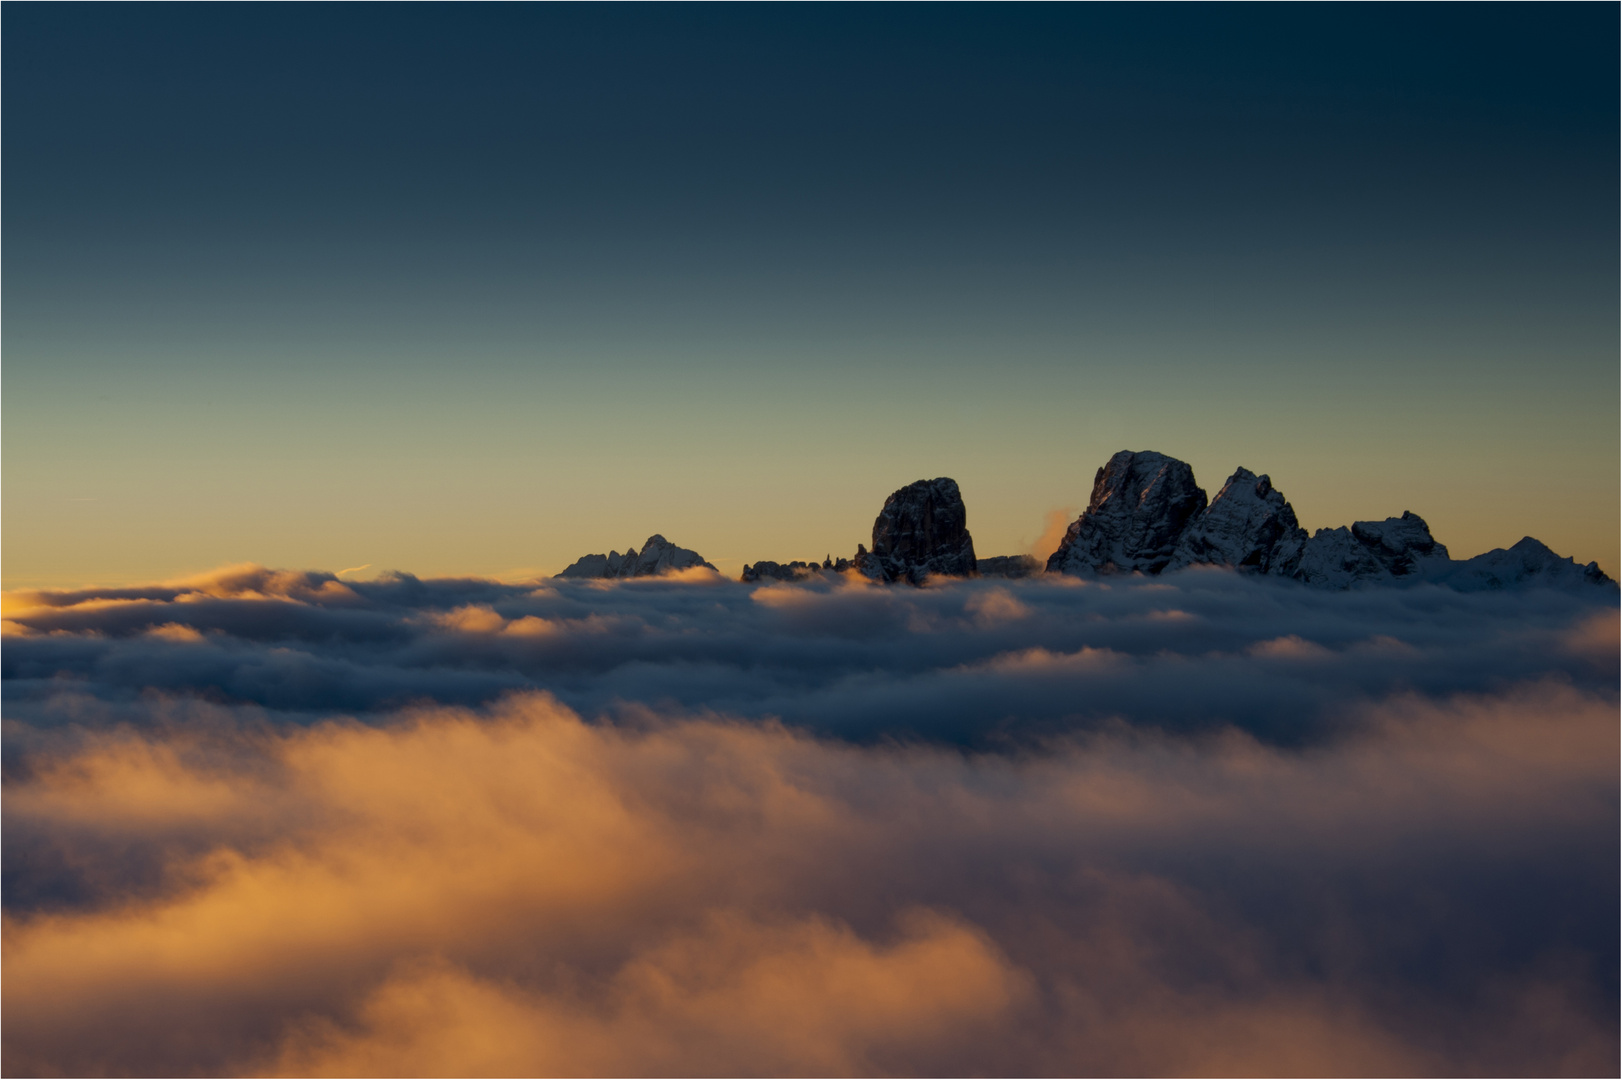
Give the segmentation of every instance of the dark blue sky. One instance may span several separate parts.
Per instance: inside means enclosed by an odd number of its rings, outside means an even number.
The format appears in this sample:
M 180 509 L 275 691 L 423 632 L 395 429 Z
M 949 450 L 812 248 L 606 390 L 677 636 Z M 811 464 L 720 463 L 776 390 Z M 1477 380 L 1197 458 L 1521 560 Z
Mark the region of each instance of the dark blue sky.
M 1534 533 L 1563 552 L 1616 568 L 1618 10 L 1600 5 L 930 6 L 9 5 L 4 11 L 6 580 L 15 584 L 170 573 L 230 560 L 497 573 L 542 570 L 661 531 L 722 561 L 818 556 L 855 547 L 886 492 L 919 476 L 956 475 L 987 554 L 1035 541 L 1044 511 L 1079 507 L 1098 464 L 1117 448 L 1158 449 L 1189 459 L 1212 490 L 1236 464 L 1271 473 L 1311 527 L 1415 509 L 1463 556 Z

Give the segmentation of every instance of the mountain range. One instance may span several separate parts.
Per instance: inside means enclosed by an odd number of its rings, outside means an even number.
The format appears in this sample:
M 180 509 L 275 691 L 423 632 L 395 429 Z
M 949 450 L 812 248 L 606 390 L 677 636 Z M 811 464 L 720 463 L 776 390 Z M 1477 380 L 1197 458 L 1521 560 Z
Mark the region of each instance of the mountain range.
M 1521 587 L 1617 587 L 1594 561 L 1582 566 L 1531 537 L 1467 560 L 1453 560 L 1422 518 L 1408 511 L 1396 517 L 1307 533 L 1269 477 L 1238 467 L 1213 498 L 1198 486 L 1189 464 L 1155 451 L 1120 451 L 1096 472 L 1089 503 L 1045 562 L 1023 555 L 977 558 L 959 485 L 947 477 L 916 481 L 890 494 L 873 525 L 871 548 L 859 543 L 854 557 L 811 562 L 763 560 L 743 567 L 742 581 L 801 580 L 825 573 L 855 572 L 877 582 L 918 584 L 940 577 L 1025 577 L 1041 573 L 1090 577 L 1127 574 L 1158 575 L 1198 566 L 1226 567 L 1243 574 L 1294 580 L 1310 587 L 1334 589 L 1429 582 L 1467 591 Z M 581 557 L 558 576 L 572 578 L 623 578 L 651 576 L 694 567 L 714 568 L 699 555 L 655 535 L 642 548 Z

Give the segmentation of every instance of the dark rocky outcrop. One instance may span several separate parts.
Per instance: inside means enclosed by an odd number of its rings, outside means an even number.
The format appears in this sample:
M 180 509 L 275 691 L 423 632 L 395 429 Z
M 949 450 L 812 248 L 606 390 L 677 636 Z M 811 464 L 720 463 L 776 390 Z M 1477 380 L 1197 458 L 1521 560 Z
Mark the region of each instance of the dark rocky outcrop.
M 832 569 L 832 560 L 827 563 L 801 563 L 800 559 L 793 559 L 792 563 L 775 563 L 770 559 L 762 559 L 757 563 L 752 563 L 743 567 L 743 574 L 738 581 L 750 582 L 759 581 L 804 581 L 810 577 L 815 577 L 826 569 Z M 839 561 L 848 565 L 844 558 Z
M 979 575 L 983 577 L 998 577 L 1015 579 L 1028 577 L 1043 572 L 1043 563 L 1030 555 L 983 557 L 976 562 Z
M 1185 463 L 1158 453 L 1123 451 L 1114 455 L 1096 474 L 1089 504 L 1083 514 L 1070 526 L 1057 551 L 1047 561 L 1047 571 L 1073 574 L 1142 572 L 1157 574 L 1171 563 L 1179 541 L 1191 520 L 1207 508 L 1207 494 L 1196 485 L 1191 468 Z
M 851 567 L 850 561 L 842 558 L 834 561 L 830 556 L 821 563 L 795 560 L 784 564 L 766 560 L 744 566 L 740 580 L 749 583 L 766 580 L 789 581 L 799 581 L 815 577 L 825 572 L 841 572 Z
M 559 573 L 559 577 L 588 579 L 649 577 L 694 567 L 715 568 L 694 551 L 679 547 L 656 533 L 646 541 L 639 553 L 635 547 L 628 548 L 624 555 L 612 550 L 608 555 L 596 554 L 584 556 Z
M 859 545 L 854 567 L 870 579 L 887 582 L 906 581 L 918 585 L 931 576 L 977 577 L 977 561 L 966 523 L 966 511 L 957 483 L 951 478 L 917 481 L 891 494 L 875 522 L 872 535 L 872 552 Z
M 1243 467 L 1237 469 L 1204 511 L 1192 518 L 1178 541 L 1167 569 L 1176 569 L 1192 565 L 1213 565 L 1229 567 L 1247 572 L 1288 576 L 1294 575 L 1308 539 L 1306 531 L 1300 527 L 1292 507 L 1265 474 L 1259 477 Z

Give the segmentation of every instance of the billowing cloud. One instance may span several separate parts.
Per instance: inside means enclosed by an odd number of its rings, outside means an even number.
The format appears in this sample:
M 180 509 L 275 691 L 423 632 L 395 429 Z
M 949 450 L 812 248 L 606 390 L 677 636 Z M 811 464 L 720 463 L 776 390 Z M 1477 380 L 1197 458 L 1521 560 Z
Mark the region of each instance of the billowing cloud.
M 977 582 L 910 590 L 830 582 L 806 588 L 693 580 L 510 586 L 478 581 L 345 581 L 238 568 L 190 584 L 11 598 L 6 649 L 4 1068 L 11 1074 L 1321 1073 L 1585 1073 L 1613 1069 L 1617 1051 L 1617 615 L 1613 602 L 1549 592 L 1468 595 L 1428 589 L 1329 595 L 1212 572 L 1147 582 Z
M 1287 582 L 1254 581 L 1223 571 L 1190 571 L 1165 579 L 985 581 L 900 591 L 856 581 L 752 587 L 715 578 L 510 585 L 478 580 L 339 582 L 330 576 L 237 567 L 186 582 L 148 588 L 12 595 L 4 660 L 8 716 L 39 729 L 55 726 L 62 696 L 138 722 L 149 710 L 126 706 L 154 694 L 259 706 L 281 717 L 314 721 L 338 712 L 371 718 L 419 701 L 478 706 L 518 690 L 543 689 L 590 718 L 641 702 L 669 710 L 768 719 L 847 739 L 911 738 L 979 745 L 1122 721 L 1184 732 L 1238 727 L 1270 741 L 1305 744 L 1339 728 L 1348 704 L 1408 690 L 1431 694 L 1486 691 L 1509 683 L 1558 676 L 1595 689 L 1615 684 L 1615 598 L 1548 591 L 1466 594 L 1429 586 L 1328 596 Z M 1117 662 L 1032 665 L 1033 649 L 1064 658 L 1106 650 Z
M 1329 752 L 1272 749 L 1236 733 L 1195 742 L 1121 732 L 1065 741 L 1035 755 L 974 755 L 928 746 L 863 748 L 739 721 L 642 719 L 636 726 L 586 724 L 547 696 L 518 695 L 483 713 L 430 707 L 382 728 L 340 722 L 266 733 L 222 710 L 159 730 L 103 732 L 6 787 L 7 840 L 70 867 L 113 856 L 126 864 L 78 902 L 8 915 L 6 1067 L 10 1072 L 416 1072 L 509 1073 L 1411 1071 L 1550 1068 L 1542 1039 L 1559 1036 L 1567 1068 L 1588 1068 L 1614 1054 L 1614 1019 L 1598 972 L 1583 967 L 1614 931 L 1616 715 L 1612 704 L 1550 682 L 1502 698 L 1402 699 L 1363 717 L 1362 733 Z

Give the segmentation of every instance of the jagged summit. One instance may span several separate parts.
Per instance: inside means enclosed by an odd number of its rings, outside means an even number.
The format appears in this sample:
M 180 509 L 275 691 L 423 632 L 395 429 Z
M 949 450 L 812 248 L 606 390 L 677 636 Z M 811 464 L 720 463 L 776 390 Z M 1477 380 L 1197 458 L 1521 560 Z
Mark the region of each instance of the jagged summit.
M 1096 472 L 1089 502 L 1045 564 L 1046 572 L 1080 576 L 1140 573 L 1150 575 L 1200 566 L 1226 567 L 1240 573 L 1294 580 L 1315 588 L 1340 589 L 1429 582 L 1465 591 L 1529 587 L 1580 588 L 1617 585 L 1593 562 L 1584 566 L 1558 555 L 1533 538 L 1462 561 L 1453 560 L 1422 518 L 1408 510 L 1396 517 L 1307 533 L 1269 476 L 1238 467 L 1210 500 L 1186 462 L 1152 451 L 1120 451 Z M 962 493 L 953 478 L 914 481 L 890 494 L 873 525 L 871 550 L 858 543 L 855 557 L 781 563 L 765 560 L 743 566 L 742 582 L 806 581 L 853 570 L 876 582 L 921 584 L 930 577 L 1024 578 L 1045 572 L 1040 560 L 1023 555 L 976 558 Z M 584 556 L 557 576 L 570 578 L 613 579 L 653 576 L 694 567 L 715 568 L 697 553 L 654 535 L 638 550 Z
M 1451 562 L 1446 547 L 1435 541 L 1425 520 L 1406 510 L 1400 517 L 1386 518 L 1383 522 L 1357 521 L 1349 528 L 1319 529 L 1307 543 L 1294 576 L 1307 584 L 1332 588 L 1347 588 L 1357 584 L 1394 581 L 1399 579 L 1426 580 L 1445 573 Z
M 765 580 L 800 581 L 815 577 L 825 571 L 842 572 L 850 568 L 851 562 L 843 558 L 835 560 L 830 555 L 821 563 L 795 560 L 782 564 L 769 560 L 744 565 L 740 580 L 749 583 Z
M 1342 588 L 1369 582 L 1432 579 L 1450 564 L 1446 548 L 1435 541 L 1423 519 L 1410 512 L 1387 520 L 1355 522 L 1350 528 L 1322 529 L 1309 538 L 1284 495 L 1272 486 L 1270 478 L 1239 467 L 1209 504 L 1187 463 L 1158 453 L 1121 451 L 1097 472 L 1090 502 L 1048 562 L 1048 571 L 1080 575 L 1137 572 L 1149 574 L 1201 565 L 1230 567 L 1241 572 L 1292 578 L 1320 588 Z
M 645 543 L 639 553 L 635 547 L 630 547 L 623 555 L 613 550 L 608 555 L 594 554 L 584 556 L 559 573 L 558 577 L 577 578 L 628 578 L 656 576 L 670 572 L 695 567 L 715 568 L 694 551 L 677 546 L 658 534 L 653 534 Z
M 1122 451 L 1114 455 L 1096 474 L 1089 504 L 1083 514 L 1070 526 L 1057 551 L 1047 561 L 1049 572 L 1076 573 L 1158 573 L 1171 563 L 1178 543 L 1191 520 L 1207 508 L 1207 494 L 1195 484 L 1192 470 L 1186 463 L 1159 453 Z
M 1047 564 L 1048 571 L 1077 575 L 1103 575 L 1134 572 L 1153 574 L 1194 566 L 1224 566 L 1245 573 L 1290 578 L 1318 588 L 1345 589 L 1370 585 L 1431 582 L 1466 590 L 1527 586 L 1616 585 L 1593 563 L 1583 566 L 1562 558 L 1531 537 L 1466 561 L 1451 560 L 1446 547 L 1434 539 L 1425 520 L 1410 511 L 1381 521 L 1358 521 L 1347 527 L 1319 530 L 1309 538 L 1282 493 L 1273 488 L 1269 477 L 1238 468 L 1208 505 L 1188 464 L 1158 453 L 1121 451 L 1097 472 L 1088 507 L 1070 528 Z
M 1271 486 L 1270 477 L 1256 475 L 1243 467 L 1237 469 L 1209 505 L 1191 520 L 1177 542 L 1167 569 L 1176 569 L 1192 565 L 1218 565 L 1260 573 L 1290 576 L 1295 572 L 1308 539 L 1287 499 Z
M 1470 559 L 1451 564 L 1442 580 L 1447 584 L 1462 591 L 1477 591 L 1537 585 L 1556 587 L 1614 584 L 1594 561 L 1582 566 L 1569 557 L 1563 558 L 1532 537 L 1525 537 L 1508 549 L 1494 549 Z

